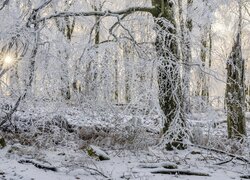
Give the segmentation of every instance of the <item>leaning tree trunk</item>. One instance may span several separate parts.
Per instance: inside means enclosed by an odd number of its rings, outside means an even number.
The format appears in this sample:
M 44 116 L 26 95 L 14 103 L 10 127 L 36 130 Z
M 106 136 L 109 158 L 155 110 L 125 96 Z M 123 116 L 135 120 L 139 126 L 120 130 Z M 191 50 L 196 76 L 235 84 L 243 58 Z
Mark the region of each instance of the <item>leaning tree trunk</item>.
M 242 6 L 240 1 L 239 4 L 239 10 L 240 14 L 239 19 L 239 28 L 236 40 L 233 47 L 229 58 L 227 62 L 227 81 L 225 97 L 226 96 L 227 117 L 228 133 L 228 137 L 231 138 L 241 138 L 245 136 L 246 135 L 246 131 L 245 110 L 245 82 L 244 84 L 245 76 L 245 64 L 244 60 L 242 56 L 241 45 L 241 32 L 242 26 L 241 28 L 242 19 L 241 8 Z
M 178 46 L 177 41 L 175 36 L 176 32 L 175 26 L 176 26 L 174 14 L 174 9 L 172 1 L 168 0 L 154 0 L 153 5 L 155 8 L 153 15 L 155 17 L 155 21 L 158 30 L 155 45 L 158 58 L 161 59 L 161 64 L 158 70 L 159 97 L 160 106 L 166 118 L 163 131 L 166 135 L 167 147 L 170 150 L 174 146 L 180 149 L 184 148 L 182 143 L 177 143 L 182 141 L 185 133 L 184 130 L 186 125 L 184 120 L 183 113 L 183 108 L 181 88 L 180 69 L 178 65 Z M 172 23 L 170 26 L 168 22 Z M 161 18 L 157 17 L 161 16 Z

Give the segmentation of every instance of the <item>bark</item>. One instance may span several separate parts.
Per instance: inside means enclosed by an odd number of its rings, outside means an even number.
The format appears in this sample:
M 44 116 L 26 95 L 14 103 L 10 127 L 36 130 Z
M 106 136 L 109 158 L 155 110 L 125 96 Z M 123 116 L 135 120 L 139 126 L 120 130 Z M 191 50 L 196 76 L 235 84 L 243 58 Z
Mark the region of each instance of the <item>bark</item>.
M 201 75 L 200 79 L 201 83 L 200 82 L 201 86 L 201 96 L 204 102 L 207 103 L 208 101 L 209 94 L 208 90 L 208 86 L 207 79 L 205 72 L 204 72 L 205 70 L 207 58 L 207 48 L 208 44 L 207 40 L 208 41 L 207 37 L 208 33 L 206 27 L 202 36 L 201 43 L 202 46 L 201 47 L 200 57 L 202 64 L 202 70 L 203 70 L 200 75 Z
M 245 77 L 244 66 L 244 60 L 242 57 L 241 47 L 240 40 L 240 34 L 238 34 L 237 39 L 232 49 L 232 51 L 230 56 L 227 62 L 227 75 L 226 96 L 227 117 L 228 129 L 228 137 L 231 138 L 240 138 L 246 135 L 246 131 L 245 112 L 244 113 L 245 107 L 245 98 L 244 81 Z
M 212 65 L 212 50 L 213 46 L 212 45 L 213 41 L 212 36 L 212 26 L 210 23 L 209 32 L 209 36 L 208 34 L 209 38 L 208 36 L 209 40 L 209 50 L 208 65 L 209 69 L 211 69 Z M 209 103 L 209 99 L 210 95 L 209 92 L 210 88 L 209 90 L 210 82 L 210 77 L 207 78 L 208 92 L 207 90 L 208 95 L 207 99 Z
M 95 47 L 95 58 L 97 63 L 96 66 L 96 78 L 93 79 L 95 86 L 93 86 L 93 91 L 96 91 L 97 97 L 98 95 L 98 100 L 103 100 L 104 98 L 103 88 L 102 84 L 104 76 L 103 71 L 103 60 L 104 59 L 100 58 L 99 53 L 100 36 L 101 20 L 100 16 L 96 16 L 95 19 L 95 36 L 94 41 Z M 95 11 L 101 10 L 102 9 L 102 5 L 100 4 L 95 4 L 93 8 L 94 8 Z
M 64 52 L 60 52 L 59 50 L 59 54 L 65 54 L 64 59 L 64 60 L 61 65 L 62 72 L 61 79 L 62 85 L 61 90 L 61 94 L 65 100 L 69 100 L 71 97 L 70 85 L 69 74 L 68 66 L 69 56 L 67 51 L 66 48 Z
M 34 25 L 33 23 L 34 28 L 34 42 L 33 48 L 31 52 L 29 68 L 29 72 L 28 81 L 26 84 L 26 86 L 24 94 L 22 98 L 22 99 L 25 98 L 28 92 L 28 91 L 32 91 L 32 84 L 34 80 L 35 73 L 35 69 L 36 57 L 38 50 L 38 45 L 40 33 L 38 30 L 39 28 L 39 24 L 35 23 Z M 37 19 L 38 15 L 38 14 L 36 10 L 33 10 L 33 12 L 31 16 L 33 18 L 28 21 L 32 22 L 30 21 L 32 20 L 33 22 Z M 32 26 L 28 25 L 26 25 L 30 28 Z
M 191 51 L 191 45 L 190 34 L 192 30 L 192 20 L 188 13 L 190 13 L 193 1 L 192 0 L 188 0 L 187 5 L 187 13 L 186 22 L 184 22 L 183 11 L 183 5 L 181 0 L 178 0 L 179 11 L 179 15 L 181 40 L 180 44 L 181 48 L 181 55 L 184 66 L 183 69 L 183 98 L 184 111 L 187 115 L 188 112 L 189 114 L 191 110 L 190 107 L 190 71 L 191 71 L 190 67 L 190 63 L 192 58 Z
M 239 4 L 239 18 L 238 33 L 236 39 L 229 58 L 227 62 L 227 73 L 226 96 L 227 117 L 227 121 L 228 137 L 230 138 L 242 138 L 247 135 L 246 134 L 245 106 L 245 61 L 242 56 L 241 43 L 241 32 L 242 16 L 241 11 L 242 5 L 240 1 Z
M 115 103 L 117 103 L 118 105 L 119 101 L 119 82 L 118 82 L 119 80 L 118 67 L 119 69 L 118 64 L 118 53 L 115 53 L 114 58 L 114 96 L 113 94 L 114 98 Z
M 249 81 L 246 87 L 246 111 L 250 111 L 250 88 Z
M 245 179 L 250 179 L 250 175 L 244 175 L 242 176 L 239 177 Z
M 158 58 L 162 59 L 162 63 L 158 70 L 158 74 L 159 94 L 159 100 L 161 108 L 164 113 L 166 120 L 164 126 L 163 132 L 168 134 L 176 141 L 183 141 L 183 132 L 173 132 L 169 131 L 174 122 L 178 122 L 180 126 L 184 128 L 186 125 L 183 115 L 182 93 L 181 84 L 180 72 L 178 64 L 178 45 L 175 37 L 176 33 L 175 25 L 176 26 L 174 11 L 174 7 L 173 3 L 169 0 L 159 1 L 161 0 L 154 0 L 152 5 L 156 8 L 153 14 L 155 18 L 160 16 L 170 22 L 173 26 L 166 27 L 162 19 L 155 19 L 155 23 L 161 28 L 157 34 L 155 45 L 158 57 Z
M 133 62 L 130 61 L 131 53 L 131 48 L 132 48 L 129 43 L 125 44 L 124 43 L 123 50 L 124 51 L 123 54 L 125 73 L 125 77 L 124 75 L 125 81 L 125 97 L 126 103 L 130 103 L 131 99 L 131 72 L 130 67 L 132 66 L 129 64 Z

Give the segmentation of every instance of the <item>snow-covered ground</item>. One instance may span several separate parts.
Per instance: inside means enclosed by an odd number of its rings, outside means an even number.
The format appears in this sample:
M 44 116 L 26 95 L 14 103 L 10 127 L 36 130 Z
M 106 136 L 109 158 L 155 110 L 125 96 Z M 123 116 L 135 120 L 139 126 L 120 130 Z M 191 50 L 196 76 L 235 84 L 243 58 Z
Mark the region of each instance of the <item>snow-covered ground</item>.
M 31 106 L 25 106 L 28 110 L 20 110 L 16 115 L 16 124 L 20 129 L 30 127 L 23 132 L 25 140 L 22 141 L 28 145 L 21 145 L 16 139 L 6 136 L 8 146 L 0 150 L 0 179 L 13 180 L 23 179 L 28 180 L 32 179 L 37 180 L 66 180 L 81 179 L 85 180 L 98 179 L 150 179 L 160 180 L 177 179 L 194 180 L 207 179 L 212 180 L 241 179 L 240 176 L 246 175 L 250 174 L 250 164 L 224 153 L 217 153 L 210 150 L 206 150 L 194 145 L 189 145 L 187 149 L 182 151 L 177 150 L 171 151 L 166 151 L 161 147 L 157 145 L 159 135 L 156 130 L 160 122 L 156 121 L 157 117 L 152 114 L 147 116 L 132 115 L 128 115 L 124 112 L 120 112 L 116 114 L 106 113 L 102 110 L 94 111 L 90 111 L 85 107 L 55 105 L 47 106 Z M 246 142 L 244 147 L 237 147 L 241 144 L 232 144 L 225 136 L 226 131 L 225 116 L 223 112 L 215 112 L 197 113 L 190 117 L 190 122 L 193 134 L 193 141 L 201 145 L 209 145 L 213 148 L 219 148 L 228 153 L 234 153 L 250 161 L 249 147 L 249 143 Z M 110 132 L 110 137 L 101 136 L 105 141 L 90 140 L 86 143 L 101 146 L 100 150 L 103 150 L 110 158 L 110 160 L 100 161 L 86 154 L 86 145 L 85 141 L 71 133 L 52 131 L 42 129 L 46 132 L 37 135 L 40 124 L 39 122 L 47 122 L 54 121 L 53 128 L 58 126 L 56 118 L 60 120 L 64 120 L 74 126 L 85 126 L 90 127 L 96 125 L 103 127 L 108 127 L 117 128 L 118 131 Z M 179 175 L 186 172 L 204 173 L 210 176 Z M 148 128 L 147 131 L 136 133 L 131 137 L 131 133 L 137 131 L 136 126 Z M 173 171 L 174 174 L 155 174 L 156 171 Z M 162 166 L 165 164 L 175 165 L 177 169 L 167 169 Z M 58 170 L 56 172 L 42 168 L 39 166 L 54 167 Z M 112 138 L 121 142 L 113 146 L 111 142 Z M 48 143 L 55 142 L 56 139 L 62 139 L 55 144 L 49 146 Z M 250 113 L 246 113 L 247 120 L 249 125 Z M 40 142 L 39 146 L 32 144 Z M 44 127 L 51 124 L 44 123 Z M 127 141 L 123 145 L 124 137 Z M 119 133 L 124 135 L 120 138 Z M 133 138 L 131 143 L 129 138 Z M 248 126 L 248 133 L 250 130 Z
M 87 156 L 85 152 L 81 150 L 67 149 L 41 150 L 39 151 L 34 148 L 18 145 L 14 145 L 14 148 L 10 146 L 6 147 L 0 151 L 0 178 L 3 179 L 21 179 L 28 180 L 32 179 L 39 180 L 66 180 L 81 179 L 85 180 L 98 179 L 154 179 L 158 180 L 171 179 L 185 179 L 190 180 L 209 179 L 213 180 L 240 179 L 240 176 L 250 173 L 249 165 L 246 164 L 237 160 L 231 160 L 230 162 L 220 165 L 215 164 L 232 158 L 226 156 L 226 155 L 214 153 L 196 148 L 191 148 L 191 147 L 184 151 L 163 152 L 155 149 L 149 149 L 145 151 L 109 150 L 106 151 L 111 158 L 110 160 L 103 161 L 99 161 Z M 211 176 L 206 177 L 202 176 L 178 175 L 154 174 L 150 173 L 157 170 L 165 169 L 161 165 L 165 163 L 170 164 L 176 164 L 179 170 L 186 170 L 196 172 L 207 173 Z M 54 172 L 49 170 L 39 169 L 32 164 L 26 163 L 22 164 L 17 162 L 21 159 L 35 159 L 38 163 L 56 167 L 58 171 Z M 7 152 L 11 149 L 16 149 L 11 152 Z M 155 168 L 149 168 L 150 166 Z

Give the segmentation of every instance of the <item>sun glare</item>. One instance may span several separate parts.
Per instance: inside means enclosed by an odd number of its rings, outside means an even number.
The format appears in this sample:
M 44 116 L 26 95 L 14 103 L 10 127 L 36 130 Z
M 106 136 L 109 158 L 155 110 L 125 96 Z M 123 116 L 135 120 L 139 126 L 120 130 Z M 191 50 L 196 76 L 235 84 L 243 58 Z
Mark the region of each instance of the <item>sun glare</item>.
M 7 55 L 4 59 L 4 63 L 5 65 L 9 65 L 13 63 L 14 60 L 13 57 L 12 57 L 9 55 Z

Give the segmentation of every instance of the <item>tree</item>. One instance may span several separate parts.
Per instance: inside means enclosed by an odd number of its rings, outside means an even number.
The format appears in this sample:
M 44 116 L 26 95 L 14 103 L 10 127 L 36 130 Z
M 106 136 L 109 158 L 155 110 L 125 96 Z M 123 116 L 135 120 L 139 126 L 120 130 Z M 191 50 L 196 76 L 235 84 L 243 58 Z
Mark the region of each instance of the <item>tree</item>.
M 245 82 L 244 84 L 245 78 L 245 61 L 242 56 L 241 40 L 242 36 L 242 1 L 239 1 L 239 19 L 237 36 L 233 46 L 229 57 L 227 61 L 227 73 L 226 96 L 227 118 L 228 138 L 243 138 L 246 134 L 246 130 L 245 111 L 244 113 L 245 107 Z
M 201 32 L 200 45 L 200 54 L 201 68 L 199 69 L 198 76 L 197 85 L 196 96 L 201 96 L 202 102 L 202 104 L 207 104 L 209 101 L 209 77 L 207 77 L 206 72 L 207 67 L 211 67 L 211 48 L 212 43 L 211 28 L 212 24 L 210 16 L 211 16 L 210 13 L 212 13 L 211 3 L 207 0 L 203 0 L 202 2 L 203 8 L 202 15 L 204 19 L 204 23 L 203 21 L 199 26 Z
M 174 141 L 182 141 L 184 136 L 186 123 L 183 114 L 183 99 L 182 94 L 180 70 L 178 53 L 178 46 L 176 36 L 177 36 L 173 2 L 170 0 L 152 0 L 153 8 L 145 7 L 133 7 L 115 12 L 108 11 L 104 12 L 99 11 L 74 13 L 70 12 L 63 12 L 48 16 L 40 19 L 38 22 L 42 22 L 53 18 L 75 16 L 73 17 L 82 16 L 102 16 L 109 17 L 109 16 L 118 18 L 118 22 L 114 25 L 121 25 L 119 20 L 123 19 L 130 14 L 138 11 L 151 13 L 154 17 L 157 31 L 156 34 L 156 39 L 155 46 L 158 58 L 161 59 L 161 64 L 158 70 L 159 98 L 159 102 L 166 119 L 164 127 L 163 132 L 165 132 L 169 138 Z M 120 18 L 120 14 L 122 17 Z
M 174 5 L 172 1 L 168 0 L 160 1 L 162 0 L 154 0 L 153 5 L 155 8 L 153 14 L 155 18 L 155 23 L 157 24 L 159 31 L 158 29 L 155 45 L 158 58 L 161 58 L 161 64 L 158 71 L 159 97 L 160 106 L 163 111 L 166 118 L 163 131 L 171 141 L 175 142 L 173 143 L 167 144 L 167 148 L 170 149 L 172 145 L 180 148 L 184 148 L 183 144 L 175 143 L 183 140 L 185 132 L 185 128 L 186 124 L 183 114 L 183 101 L 181 84 L 180 67 L 178 63 L 179 59 L 178 54 L 178 45 L 176 37 L 176 25 L 174 11 Z M 165 25 L 168 21 L 171 25 Z
M 61 84 L 62 82 L 61 89 L 61 94 L 65 100 L 69 100 L 71 97 L 71 86 L 69 75 L 69 67 L 68 69 L 70 57 L 67 47 L 64 47 L 64 49 L 60 49 L 58 52 L 58 56 L 61 57 L 62 57 L 61 67 L 62 71 L 61 78 Z M 57 18 L 55 19 L 57 28 L 63 35 L 66 40 L 66 42 L 70 43 L 75 26 L 75 20 L 74 16 L 73 19 L 70 19 L 70 17 L 66 17 L 62 18 Z M 70 1 L 66 0 L 64 3 L 64 11 L 68 11 L 74 2 L 75 1 Z
M 126 9 L 112 12 L 108 10 L 103 12 L 99 9 L 94 9 L 94 11 L 88 12 L 71 12 L 67 10 L 50 14 L 50 11 L 46 12 L 42 11 L 44 7 L 50 7 L 51 0 L 41 3 L 42 5 L 32 11 L 32 14 L 27 23 L 27 28 L 30 28 L 34 34 L 34 47 L 31 53 L 29 72 L 30 72 L 27 87 L 30 87 L 33 82 L 35 71 L 36 57 L 40 44 L 42 44 L 40 34 L 44 27 L 50 26 L 50 23 L 45 23 L 52 19 L 60 20 L 63 24 L 58 26 L 59 30 L 63 35 L 67 41 L 71 41 L 71 37 L 74 27 L 74 20 L 72 24 L 70 18 L 91 16 L 96 18 L 96 25 L 94 29 L 96 33 L 95 44 L 101 44 L 99 37 L 100 19 L 99 17 L 114 17 L 117 21 L 109 31 L 113 38 L 114 36 L 113 42 L 118 41 L 117 37 L 112 32 L 112 28 L 115 26 L 119 26 L 125 30 L 130 36 L 131 32 L 122 25 L 121 22 L 125 17 L 135 12 L 147 12 L 153 15 L 156 31 L 155 50 L 157 54 L 157 58 L 161 63 L 158 69 L 159 100 L 161 108 L 165 116 L 165 120 L 164 131 L 169 140 L 174 141 L 182 141 L 184 137 L 186 123 L 183 114 L 183 102 L 182 83 L 179 58 L 179 52 L 178 47 L 176 25 L 174 12 L 175 8 L 174 3 L 170 0 L 153 0 L 152 3 L 153 7 L 133 7 Z M 66 80 L 62 79 L 60 80 L 66 83 L 66 88 L 62 91 L 65 99 L 70 99 L 69 77 L 66 77 Z M 64 49 L 59 49 L 63 55 L 63 59 L 66 63 L 69 58 L 68 52 Z M 133 47 L 139 46 L 132 35 L 128 39 L 136 46 Z M 66 68 L 65 73 L 68 74 L 67 71 L 70 67 L 64 66 L 61 68 Z M 140 79 L 144 79 L 143 74 Z
M 179 12 L 180 33 L 181 35 L 180 45 L 181 49 L 181 55 L 182 61 L 184 65 L 183 70 L 183 76 L 182 74 L 183 80 L 183 97 L 184 113 L 186 114 L 190 113 L 191 109 L 190 108 L 190 76 L 191 72 L 190 64 L 192 59 L 191 48 L 191 41 L 190 34 L 192 30 L 193 23 L 190 14 L 192 10 L 193 0 L 188 0 L 187 3 L 187 10 L 186 21 L 184 22 L 183 6 L 183 2 L 182 0 L 178 0 Z

